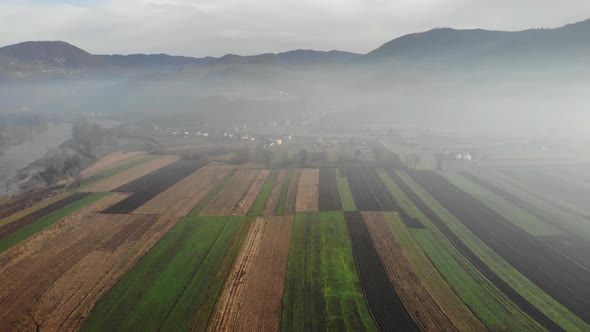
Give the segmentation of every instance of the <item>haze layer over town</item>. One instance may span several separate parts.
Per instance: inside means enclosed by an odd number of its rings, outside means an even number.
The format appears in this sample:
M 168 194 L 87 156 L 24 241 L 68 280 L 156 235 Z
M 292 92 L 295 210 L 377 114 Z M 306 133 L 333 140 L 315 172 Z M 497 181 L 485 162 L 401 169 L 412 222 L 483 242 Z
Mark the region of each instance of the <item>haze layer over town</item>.
M 586 1 L 475 1 L 453 0 L 404 1 L 132 0 L 128 1 L 10 0 L 0 2 L 0 319 L 0 331 L 259 331 L 590 331 L 590 137 L 590 82 L 590 4 Z

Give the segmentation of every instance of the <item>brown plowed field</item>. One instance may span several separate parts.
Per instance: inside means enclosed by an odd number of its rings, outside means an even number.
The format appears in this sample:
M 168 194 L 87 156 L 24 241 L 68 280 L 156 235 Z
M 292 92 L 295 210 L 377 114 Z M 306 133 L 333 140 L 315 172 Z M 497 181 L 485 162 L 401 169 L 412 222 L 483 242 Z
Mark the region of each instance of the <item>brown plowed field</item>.
M 438 305 L 434 299 L 423 285 L 413 269 L 412 265 L 389 228 L 385 216 L 379 212 L 362 212 L 363 218 L 367 226 L 369 233 L 385 269 L 389 279 L 410 315 L 419 327 L 421 331 L 458 331 L 450 319 Z
M 278 173 L 269 197 L 266 203 L 265 208 L 262 214 L 266 216 L 271 216 L 276 214 L 276 210 L 278 205 L 281 194 L 282 189 L 288 174 L 288 170 L 282 168 Z
M 107 155 L 99 159 L 96 163 L 85 169 L 80 172 L 80 177 L 85 178 L 90 177 L 111 169 L 121 166 L 125 164 L 139 160 L 147 155 L 147 153 L 142 151 L 136 151 L 134 152 L 115 152 Z
M 179 156 L 163 156 L 163 157 L 152 160 L 117 174 L 102 181 L 86 189 L 87 192 L 103 192 L 112 191 L 120 186 L 135 180 L 172 163 L 178 160 Z
M 296 204 L 296 211 L 319 211 L 319 169 L 303 169 L 300 177 L 297 191 Z
M 253 331 L 279 331 L 282 312 L 282 303 L 288 259 L 293 227 L 293 216 L 288 217 L 279 217 L 259 218 L 252 228 L 251 233 L 226 285 L 212 325 L 210 330 L 237 331 L 247 329 Z
M 299 182 L 301 174 L 301 169 L 296 169 L 293 173 L 290 183 L 285 203 L 284 211 L 284 215 L 295 215 L 296 200 L 298 189 Z
M 41 330 L 76 330 L 98 300 L 174 225 L 176 220 L 150 215 L 104 215 L 97 212 L 112 204 L 125 198 L 126 194 L 113 194 L 86 207 L 71 215 L 44 231 L 0 255 L 0 308 L 0 331 L 20 330 L 36 330 L 39 324 Z
M 264 231 L 266 220 L 264 217 L 257 217 L 255 221 L 250 228 L 244 245 L 235 261 L 223 290 L 218 300 L 212 320 L 208 328 L 213 331 L 223 331 L 234 330 L 237 328 L 231 323 L 235 323 L 233 319 L 242 301 L 246 289 L 244 287 L 246 279 L 250 274 L 252 263 L 258 252 L 261 238 Z
M 237 206 L 249 192 L 251 187 L 257 179 L 268 176 L 269 172 L 268 170 L 238 170 L 231 180 L 219 194 L 206 205 L 200 213 L 201 216 L 226 216 L 231 215 L 234 210 Z M 254 197 L 251 204 L 252 204 L 256 197 Z M 246 202 L 242 204 L 248 204 Z
M 221 182 L 230 171 L 226 169 L 221 170 L 214 166 L 205 166 L 158 195 L 134 211 L 137 214 L 160 214 L 173 215 L 179 217 L 184 216 L 215 187 Z
M 243 215 L 247 214 L 250 208 L 255 201 L 266 179 L 270 174 L 270 170 L 258 170 L 255 176 L 253 181 L 250 185 L 246 192 L 232 211 L 232 215 Z

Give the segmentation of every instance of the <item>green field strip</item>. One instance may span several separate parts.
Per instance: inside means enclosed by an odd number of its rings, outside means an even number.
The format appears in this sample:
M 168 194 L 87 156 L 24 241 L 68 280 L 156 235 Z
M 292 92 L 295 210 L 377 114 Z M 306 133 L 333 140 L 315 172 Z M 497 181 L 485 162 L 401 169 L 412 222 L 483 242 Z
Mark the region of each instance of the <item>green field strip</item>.
M 236 170 L 234 169 L 222 179 L 222 181 L 212 190 L 200 201 L 199 201 L 187 215 L 190 216 L 197 216 L 202 209 L 214 198 L 218 195 L 229 182 L 236 172 Z
M 410 231 L 413 237 L 452 289 L 460 296 L 463 301 L 487 327 L 493 330 L 509 330 L 518 327 L 519 330 L 540 331 L 545 329 L 522 311 L 503 293 L 493 284 L 470 262 L 452 244 L 422 212 L 418 209 L 389 175 L 380 170 L 378 173 L 396 202 L 407 214 L 420 220 L 426 228 L 422 229 L 411 229 Z M 402 173 L 403 179 L 406 180 L 406 175 Z
M 0 220 L 0 226 L 3 226 L 35 212 L 47 206 L 60 200 L 68 197 L 74 194 L 74 191 L 67 191 L 52 197 L 48 198 L 29 207 Z
M 587 227 L 589 221 L 585 218 L 574 214 L 549 204 L 543 200 L 529 193 L 528 190 L 517 183 L 512 179 L 504 175 L 491 170 L 472 172 L 477 176 L 489 182 L 493 183 L 500 188 L 520 198 L 524 201 L 528 203 L 529 207 L 534 210 L 535 214 L 545 216 L 545 220 L 549 222 L 554 226 L 562 229 L 574 235 L 576 235 L 590 241 L 590 227 Z
M 501 197 L 464 177 L 455 173 L 447 173 L 439 173 L 452 183 L 466 192 L 475 197 L 491 209 L 525 231 L 535 236 L 543 236 L 562 235 L 566 233 L 562 230 L 533 215 L 529 212 L 509 202 Z
M 205 296 L 216 275 L 217 271 L 243 222 L 243 217 L 209 217 L 187 216 L 180 220 L 103 298 L 95 307 L 81 329 L 85 331 L 111 331 L 115 330 L 136 331 L 171 330 L 189 330 L 198 309 L 206 300 Z
M 74 213 L 84 207 L 105 197 L 111 193 L 96 193 L 72 203 L 58 210 L 53 212 L 46 216 L 41 218 L 33 223 L 25 226 L 5 237 L 0 240 L 0 253 L 1 253 L 47 228 L 69 215 Z
M 338 186 L 340 194 L 342 204 L 344 211 L 357 211 L 357 207 L 352 194 L 352 193 L 347 176 L 340 176 L 340 171 L 338 168 L 337 172 L 337 176 Z
M 367 305 L 354 260 L 352 246 L 343 212 L 296 213 L 293 237 L 290 251 L 283 304 L 283 313 L 281 325 L 283 331 L 378 331 Z
M 281 187 L 281 191 L 275 214 L 278 216 L 283 216 L 284 214 L 284 209 L 289 189 L 289 188 L 294 171 L 294 169 L 289 169 L 282 188 Z
M 252 205 L 247 213 L 248 216 L 258 216 L 262 214 L 264 210 L 266 203 L 271 192 L 275 181 L 277 177 L 278 171 L 274 169 L 268 177 L 267 177 L 260 190 L 255 201 Z
M 486 329 L 483 324 L 451 288 L 441 275 L 413 237 L 409 230 L 404 224 L 396 213 L 388 212 L 384 213 L 388 220 L 388 226 L 403 249 L 406 256 L 412 264 L 413 270 L 435 300 L 451 320 L 459 331 L 485 331 Z
M 398 173 L 405 183 L 428 205 L 462 241 L 468 248 L 472 251 L 497 275 L 546 316 L 556 323 L 566 331 L 590 331 L 590 326 L 546 293 L 498 255 L 469 230 L 429 194 L 404 173 L 400 172 Z

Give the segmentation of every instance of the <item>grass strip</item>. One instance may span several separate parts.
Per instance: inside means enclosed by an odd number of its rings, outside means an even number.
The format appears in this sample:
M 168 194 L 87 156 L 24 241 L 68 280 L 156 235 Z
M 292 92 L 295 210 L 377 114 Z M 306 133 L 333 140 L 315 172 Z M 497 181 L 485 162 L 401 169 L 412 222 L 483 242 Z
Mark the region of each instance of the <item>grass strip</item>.
M 277 170 L 273 170 L 269 176 L 267 177 L 260 190 L 255 201 L 252 205 L 250 209 L 247 213 L 247 216 L 258 216 L 262 214 L 264 210 L 267 200 L 271 193 L 273 186 L 278 174 Z
M 0 253 L 12 247 L 38 233 L 54 224 L 65 217 L 98 200 L 110 194 L 111 193 L 96 193 L 72 203 L 39 219 L 39 220 L 24 227 L 5 237 L 0 240 Z
M 357 211 L 357 207 L 352 194 L 352 193 L 347 176 L 340 176 L 340 170 L 338 169 L 337 177 L 338 181 L 338 186 L 343 207 L 344 211 Z

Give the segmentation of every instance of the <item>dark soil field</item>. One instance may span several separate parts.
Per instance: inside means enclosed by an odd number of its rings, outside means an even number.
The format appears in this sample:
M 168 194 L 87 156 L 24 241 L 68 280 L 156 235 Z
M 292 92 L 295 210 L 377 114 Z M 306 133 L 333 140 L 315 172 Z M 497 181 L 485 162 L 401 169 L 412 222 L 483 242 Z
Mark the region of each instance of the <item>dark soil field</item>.
M 464 192 L 436 173 L 432 172 L 413 172 L 410 176 L 442 204 L 479 238 L 503 258 L 547 293 L 585 321 L 590 323 L 590 272 L 578 265 L 537 238 L 520 229 L 473 197 Z
M 104 210 L 103 213 L 112 214 L 125 214 L 133 211 L 159 194 L 200 168 L 207 164 L 207 161 L 199 160 L 180 160 L 149 174 L 116 189 L 115 192 L 135 192 L 124 200 Z
M 32 213 L 12 222 L 0 227 L 0 239 L 30 224 L 35 222 L 41 218 L 47 215 L 72 203 L 80 200 L 92 194 L 90 193 L 76 193 L 51 204 Z
M 346 212 L 346 218 L 352 241 L 356 262 L 358 267 L 367 301 L 376 322 L 382 331 L 418 331 L 420 330 L 407 311 L 389 280 L 378 254 L 375 248 L 360 212 Z
M 342 210 L 342 205 L 340 197 L 335 168 L 321 168 L 320 171 L 319 196 L 319 207 L 320 211 L 337 211 Z
M 397 210 L 391 197 L 377 175 L 374 169 L 366 168 L 349 168 L 344 171 L 348 178 L 355 202 L 359 211 L 392 211 Z
M 567 256 L 586 268 L 590 270 L 590 244 L 575 234 L 568 235 L 554 236 L 545 236 L 540 238 L 551 247 Z M 531 208 L 530 204 L 524 200 L 509 192 L 504 190 L 496 185 L 470 173 L 466 172 L 461 172 L 460 174 L 475 183 L 495 194 L 506 199 L 513 204 L 525 210 L 539 218 L 547 221 L 553 225 L 561 228 L 558 221 L 551 220 L 537 211 L 535 208 Z
M 432 221 L 435 225 L 457 249 L 465 257 L 490 281 L 513 301 L 518 306 L 530 316 L 545 326 L 551 331 L 563 331 L 559 326 L 523 297 L 489 268 L 476 254 L 463 243 L 460 239 L 435 212 L 430 209 L 399 177 L 394 170 L 390 169 L 388 171 L 389 174 L 404 192 L 409 199 L 420 209 L 422 213 Z

